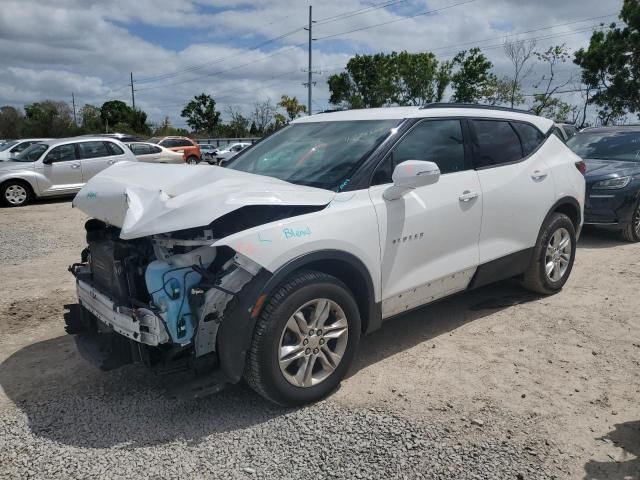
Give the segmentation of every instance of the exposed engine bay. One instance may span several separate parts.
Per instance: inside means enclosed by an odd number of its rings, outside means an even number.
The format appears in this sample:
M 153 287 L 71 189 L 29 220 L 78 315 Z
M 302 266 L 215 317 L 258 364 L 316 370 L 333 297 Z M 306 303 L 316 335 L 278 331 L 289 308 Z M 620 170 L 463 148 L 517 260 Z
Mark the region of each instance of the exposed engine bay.
M 172 371 L 203 366 L 207 369 L 216 364 L 216 339 L 218 330 L 228 305 L 260 271 L 261 267 L 243 255 L 227 247 L 213 247 L 215 226 L 128 240 L 120 239 L 120 230 L 94 218 L 85 223 L 88 247 L 83 251 L 81 262 L 71 266 L 70 271 L 76 276 L 81 312 L 67 322 L 67 332 L 88 334 L 99 339 L 98 363 L 102 369 L 112 369 L 128 363 L 141 361 L 160 371 Z M 92 361 L 96 361 L 96 352 L 92 352 Z

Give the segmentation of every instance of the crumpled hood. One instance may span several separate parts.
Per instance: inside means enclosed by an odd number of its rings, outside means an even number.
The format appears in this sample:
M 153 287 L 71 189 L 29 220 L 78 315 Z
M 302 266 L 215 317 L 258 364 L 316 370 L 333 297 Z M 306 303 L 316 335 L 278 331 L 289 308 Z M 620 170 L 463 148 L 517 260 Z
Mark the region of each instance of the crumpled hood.
M 284 205 L 317 206 L 328 204 L 336 194 L 332 191 L 293 184 L 277 179 L 214 166 L 163 165 L 132 162 L 120 162 L 95 176 L 83 187 L 73 200 L 73 205 L 88 215 L 121 229 L 121 238 L 130 239 L 208 225 L 214 220 L 232 211 L 248 205 Z

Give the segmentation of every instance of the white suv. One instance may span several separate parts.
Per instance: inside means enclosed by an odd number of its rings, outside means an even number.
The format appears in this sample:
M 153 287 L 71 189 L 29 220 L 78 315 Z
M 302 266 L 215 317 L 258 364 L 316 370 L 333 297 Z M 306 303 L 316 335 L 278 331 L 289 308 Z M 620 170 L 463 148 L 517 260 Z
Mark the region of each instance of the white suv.
M 158 371 L 187 369 L 208 377 L 213 387 L 246 379 L 255 390 L 274 402 L 290 405 L 314 401 L 334 390 L 352 362 L 361 335 L 375 330 L 387 319 L 453 294 L 510 277 L 520 277 L 525 287 L 545 295 L 561 290 L 571 271 L 583 215 L 584 184 L 582 161 L 553 134 L 553 121 L 517 111 L 445 104 L 423 108 L 407 107 L 334 112 L 301 118 L 237 156 L 228 168 L 195 169 L 127 163 L 118 164 L 90 180 L 75 198 L 74 205 L 93 217 L 86 225 L 88 244 L 80 263 L 73 266 L 81 308 L 67 316 L 68 331 L 103 345 L 99 363 L 105 369 L 140 360 Z

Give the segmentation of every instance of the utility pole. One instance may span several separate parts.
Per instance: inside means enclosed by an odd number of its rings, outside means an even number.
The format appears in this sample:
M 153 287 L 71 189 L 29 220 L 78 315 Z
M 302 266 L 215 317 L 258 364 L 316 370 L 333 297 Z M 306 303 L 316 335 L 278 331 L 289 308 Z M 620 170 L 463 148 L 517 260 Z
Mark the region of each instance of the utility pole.
M 76 110 L 74 93 L 72 91 L 72 102 L 74 119 L 74 123 L 77 127 L 78 124 L 77 121 Z
M 307 28 L 304 28 L 309 31 L 308 46 L 308 81 L 305 85 L 308 89 L 308 115 L 312 115 L 312 88 L 314 84 L 312 77 L 313 73 L 312 68 L 312 43 L 313 39 L 312 34 L 312 26 L 313 22 L 312 17 L 312 7 L 310 4 L 309 9 L 309 23 Z
M 131 82 L 130 86 L 131 86 L 132 103 L 132 107 L 135 112 L 135 104 L 134 85 L 133 76 L 132 72 L 130 72 L 130 76 Z

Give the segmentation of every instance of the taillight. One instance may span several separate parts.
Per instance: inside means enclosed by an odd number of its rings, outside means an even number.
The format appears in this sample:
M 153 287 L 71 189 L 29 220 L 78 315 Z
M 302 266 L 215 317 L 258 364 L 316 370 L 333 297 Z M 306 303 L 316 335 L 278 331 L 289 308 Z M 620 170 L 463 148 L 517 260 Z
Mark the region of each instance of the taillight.
M 587 170 L 587 166 L 585 162 L 581 160 L 577 162 L 576 161 L 575 165 L 582 175 L 585 175 Z

